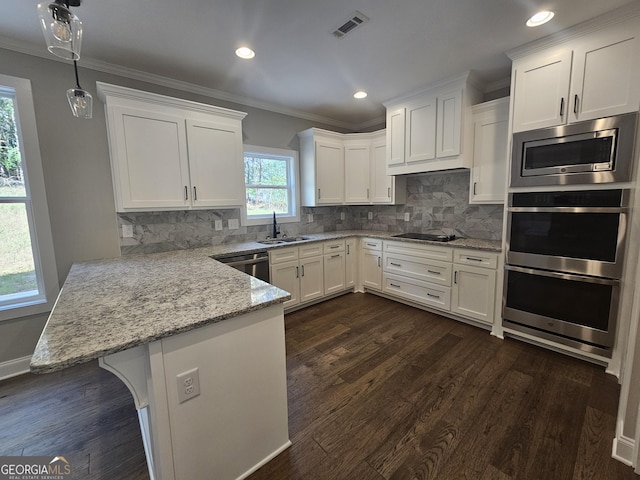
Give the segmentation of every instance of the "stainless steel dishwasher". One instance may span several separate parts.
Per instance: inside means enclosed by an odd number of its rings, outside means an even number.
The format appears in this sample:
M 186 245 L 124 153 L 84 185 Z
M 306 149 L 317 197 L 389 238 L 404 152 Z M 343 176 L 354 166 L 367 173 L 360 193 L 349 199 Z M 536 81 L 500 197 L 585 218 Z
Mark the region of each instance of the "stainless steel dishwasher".
M 269 272 L 269 260 L 268 253 L 266 250 L 249 254 L 229 256 L 217 256 L 212 258 L 223 263 L 266 282 L 269 282 L 270 277 Z

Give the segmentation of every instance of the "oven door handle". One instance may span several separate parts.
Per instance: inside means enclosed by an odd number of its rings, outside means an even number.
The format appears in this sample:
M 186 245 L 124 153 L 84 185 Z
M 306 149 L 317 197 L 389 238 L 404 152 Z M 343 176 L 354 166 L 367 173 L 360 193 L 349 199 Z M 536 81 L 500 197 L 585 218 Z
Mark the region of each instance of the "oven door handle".
M 629 213 L 629 207 L 507 207 L 507 212 L 543 213 L 620 213 Z
M 573 281 L 578 281 L 590 283 L 615 286 L 620 284 L 620 280 L 607 278 L 573 274 L 558 272 L 519 267 L 511 265 L 505 265 L 505 270 L 513 271 L 528 274 Z

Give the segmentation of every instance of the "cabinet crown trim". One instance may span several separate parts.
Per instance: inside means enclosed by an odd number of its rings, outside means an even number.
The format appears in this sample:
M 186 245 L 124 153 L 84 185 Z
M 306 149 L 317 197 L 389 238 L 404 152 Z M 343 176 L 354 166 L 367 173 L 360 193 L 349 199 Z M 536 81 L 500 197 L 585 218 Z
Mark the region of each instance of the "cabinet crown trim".
M 98 96 L 106 105 L 109 98 L 115 98 L 140 101 L 152 104 L 164 106 L 169 106 L 185 110 L 201 112 L 238 120 L 242 120 L 247 114 L 247 113 L 207 104 L 192 101 L 129 88 L 100 82 L 96 82 Z
M 464 73 L 441 81 L 401 95 L 382 102 L 384 106 L 388 109 L 416 98 L 420 98 L 426 95 L 436 95 L 443 92 L 444 89 L 463 88 L 469 85 L 481 91 L 484 90 L 483 86 L 474 71 L 468 71 Z
M 637 21 L 640 16 L 640 4 L 637 2 L 632 2 L 624 6 L 558 32 L 528 43 L 506 52 L 507 56 L 513 61 L 517 60 L 528 55 L 546 50 L 550 48 L 562 46 L 571 41 L 599 31 L 611 26 L 613 26 L 623 23 Z

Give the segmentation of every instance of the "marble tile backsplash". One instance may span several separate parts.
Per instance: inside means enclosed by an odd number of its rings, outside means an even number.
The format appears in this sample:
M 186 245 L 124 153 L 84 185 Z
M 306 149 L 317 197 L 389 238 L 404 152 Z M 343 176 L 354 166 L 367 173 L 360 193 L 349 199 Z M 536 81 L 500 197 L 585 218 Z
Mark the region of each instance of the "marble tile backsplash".
M 407 178 L 407 201 L 405 205 L 382 205 L 348 206 L 302 208 L 301 222 L 280 224 L 281 233 L 291 236 L 342 230 L 377 230 L 395 232 L 425 232 L 431 230 L 442 230 L 463 237 L 493 240 L 501 239 L 503 205 L 469 205 L 469 170 L 428 174 L 412 175 Z M 123 224 L 133 225 L 134 238 L 121 238 L 121 254 L 150 253 L 228 243 L 235 243 L 264 239 L 270 232 L 270 225 L 242 226 L 237 229 L 228 229 L 229 219 L 240 219 L 240 209 L 230 209 L 150 212 L 118 214 L 118 226 L 121 234 Z M 222 220 L 223 229 L 217 232 L 214 227 L 216 220 Z M 308 223 L 308 214 L 313 214 L 313 221 Z M 404 220 L 405 212 L 409 213 L 409 221 Z M 372 219 L 367 218 L 371 211 Z M 344 212 L 344 220 L 340 219 Z

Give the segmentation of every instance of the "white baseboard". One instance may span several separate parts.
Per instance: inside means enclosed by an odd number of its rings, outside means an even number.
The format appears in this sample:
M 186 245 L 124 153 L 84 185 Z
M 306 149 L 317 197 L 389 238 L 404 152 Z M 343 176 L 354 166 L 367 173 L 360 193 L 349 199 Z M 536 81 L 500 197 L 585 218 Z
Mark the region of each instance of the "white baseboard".
M 19 375 L 30 372 L 30 366 L 31 356 L 28 356 L 20 358 L 1 363 L 0 364 L 0 381 Z
M 635 441 L 632 439 L 621 435 L 614 438 L 612 450 L 612 457 L 617 460 L 629 466 L 633 466 L 633 460 L 635 445 Z

